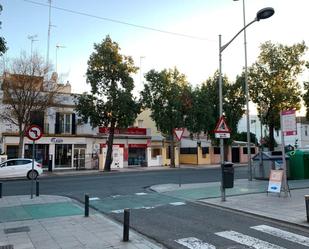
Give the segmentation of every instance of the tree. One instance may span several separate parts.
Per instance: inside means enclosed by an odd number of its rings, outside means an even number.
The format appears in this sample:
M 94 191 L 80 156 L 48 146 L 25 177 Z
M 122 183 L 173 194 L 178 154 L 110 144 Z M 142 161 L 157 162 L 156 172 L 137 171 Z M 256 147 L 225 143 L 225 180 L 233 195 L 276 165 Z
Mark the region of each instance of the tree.
M 238 123 L 244 113 L 245 98 L 244 95 L 244 76 L 238 76 L 235 83 L 231 83 L 225 75 L 222 80 L 223 111 L 226 118 L 227 124 L 231 130 L 231 139 L 237 134 L 237 129 Z M 204 106 L 201 106 L 202 110 L 206 109 L 209 116 L 204 116 L 204 129 L 209 132 L 214 141 L 214 134 L 210 131 L 213 131 L 217 122 L 219 119 L 219 75 L 217 71 L 213 76 L 208 78 L 203 84 L 201 88 L 201 95 L 204 99 Z M 208 110 L 209 108 L 212 110 Z
M 7 50 L 6 43 L 5 39 L 2 37 L 0 37 L 0 56 L 2 56 L 6 51 Z M 0 14 L 2 11 L 2 6 L 0 3 Z M 0 20 L 0 28 L 1 30 L 1 25 L 2 23 Z
M 154 70 L 148 72 L 145 77 L 147 81 L 144 86 L 144 90 L 141 92 L 143 105 L 151 110 L 151 117 L 155 122 L 158 129 L 170 140 L 171 146 L 171 167 L 175 167 L 174 140 L 173 132 L 175 128 L 180 128 L 184 126 L 184 117 L 186 116 L 187 108 L 190 104 L 190 100 L 189 96 L 190 92 L 189 86 L 185 76 L 179 72 L 176 68 L 170 70 L 165 69 L 159 72 Z
M 110 37 L 107 36 L 102 42 L 94 45 L 94 51 L 90 56 L 88 61 L 87 80 L 91 87 L 91 94 L 85 93 L 77 97 L 76 110 L 85 122 L 89 119 L 92 127 L 101 126 L 109 127 L 109 134 L 107 143 L 108 147 L 104 168 L 105 171 L 110 171 L 112 160 L 112 151 L 115 127 L 125 128 L 132 124 L 140 111 L 140 106 L 132 94 L 134 83 L 131 73 L 136 73 L 137 69 L 134 65 L 133 58 L 119 54 L 120 49 L 117 43 L 112 41 Z
M 280 111 L 287 109 L 294 109 L 298 110 L 300 107 L 301 95 L 300 86 L 297 80 L 297 78 L 302 71 L 305 62 L 302 58 L 307 48 L 304 42 L 290 46 L 286 46 L 281 44 L 274 44 L 268 41 L 262 44 L 260 49 L 261 51 L 257 60 L 249 69 L 249 85 L 251 100 L 258 105 L 257 106 L 259 117 L 263 117 L 263 123 L 269 127 L 269 149 L 274 151 L 274 129 L 280 129 Z
M 49 82 L 43 79 L 47 77 L 48 69 L 45 65 L 43 58 L 36 54 L 35 54 L 30 58 L 23 52 L 20 57 L 13 60 L 7 72 L 4 73 L 2 89 L 3 93 L 3 104 L 1 108 L 0 117 L 1 119 L 18 126 L 19 140 L 18 156 L 22 158 L 23 152 L 23 145 L 25 132 L 31 123 L 31 116 L 33 113 L 44 112 L 50 106 L 54 105 L 56 95 L 60 89 L 59 89 L 57 85 L 53 85 Z

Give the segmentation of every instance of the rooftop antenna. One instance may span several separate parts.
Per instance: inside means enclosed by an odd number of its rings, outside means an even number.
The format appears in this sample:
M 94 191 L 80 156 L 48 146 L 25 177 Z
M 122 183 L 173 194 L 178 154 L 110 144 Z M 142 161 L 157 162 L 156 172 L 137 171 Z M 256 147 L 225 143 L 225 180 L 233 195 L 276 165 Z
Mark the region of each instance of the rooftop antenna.
M 30 53 L 31 57 L 30 57 L 32 60 L 33 50 L 33 42 L 38 41 L 38 39 L 35 39 L 39 36 L 35 35 L 28 35 L 28 37 L 27 37 L 31 42 L 31 49 Z
M 65 46 L 57 44 L 56 47 L 56 73 L 58 73 L 57 69 L 58 65 L 57 66 L 58 62 L 58 50 L 61 48 L 67 48 Z

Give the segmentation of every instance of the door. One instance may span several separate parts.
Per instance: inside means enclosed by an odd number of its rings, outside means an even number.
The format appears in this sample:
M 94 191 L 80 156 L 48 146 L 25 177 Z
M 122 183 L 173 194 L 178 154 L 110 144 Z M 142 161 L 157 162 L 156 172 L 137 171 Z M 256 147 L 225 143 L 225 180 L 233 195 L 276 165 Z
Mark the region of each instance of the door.
M 240 161 L 240 148 L 236 147 L 232 147 L 232 162 L 235 163 L 239 163 Z
M 7 162 L 3 162 L 5 163 L 0 164 L 0 178 L 11 177 L 12 175 L 12 168 L 11 168 L 7 166 Z
M 84 169 L 85 167 L 85 148 L 74 148 L 74 167 L 77 169 Z

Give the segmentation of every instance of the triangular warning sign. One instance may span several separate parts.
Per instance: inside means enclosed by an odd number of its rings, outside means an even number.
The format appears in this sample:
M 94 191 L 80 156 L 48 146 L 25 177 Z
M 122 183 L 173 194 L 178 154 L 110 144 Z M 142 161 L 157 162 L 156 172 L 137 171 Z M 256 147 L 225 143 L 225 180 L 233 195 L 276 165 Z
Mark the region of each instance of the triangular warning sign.
M 224 116 L 221 116 L 218 122 L 214 131 L 214 133 L 230 133 L 231 131 L 229 127 L 227 126 Z
M 175 134 L 177 139 L 179 140 L 177 141 L 180 141 L 182 137 L 184 132 L 184 128 L 175 128 L 174 130 L 174 134 Z

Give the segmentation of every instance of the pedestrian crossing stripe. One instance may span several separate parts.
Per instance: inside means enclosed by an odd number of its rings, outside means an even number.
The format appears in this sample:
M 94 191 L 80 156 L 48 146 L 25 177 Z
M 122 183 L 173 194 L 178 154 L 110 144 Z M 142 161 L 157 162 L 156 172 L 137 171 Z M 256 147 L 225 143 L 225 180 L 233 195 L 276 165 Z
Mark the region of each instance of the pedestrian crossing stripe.
M 259 249 L 285 249 L 285 248 L 250 236 L 231 230 L 229 231 L 218 232 L 214 234 L 221 237 L 252 248 Z M 266 233 L 270 235 L 296 243 L 304 246 L 309 247 L 309 238 L 304 236 L 283 230 L 273 227 L 266 225 L 260 225 L 256 226 L 253 226 L 249 228 L 261 232 Z M 216 249 L 216 246 L 204 241 L 194 237 L 189 237 L 175 240 L 174 241 L 190 249 Z
M 189 238 L 185 238 L 176 240 L 176 242 L 190 249 L 216 249 L 216 247 L 215 246 L 202 241 L 196 238 L 192 237 L 187 237 Z
M 296 234 L 286 231 L 280 229 L 265 225 L 261 225 L 257 226 L 254 226 L 250 228 L 253 229 L 278 237 L 279 237 L 286 240 L 303 245 L 309 247 L 309 238 L 301 235 Z
M 261 249 L 284 249 L 284 247 L 281 247 L 259 239 L 246 235 L 239 233 L 235 231 L 225 231 L 223 232 L 222 232 L 214 233 L 219 236 L 236 242 L 250 247 L 250 248 Z

